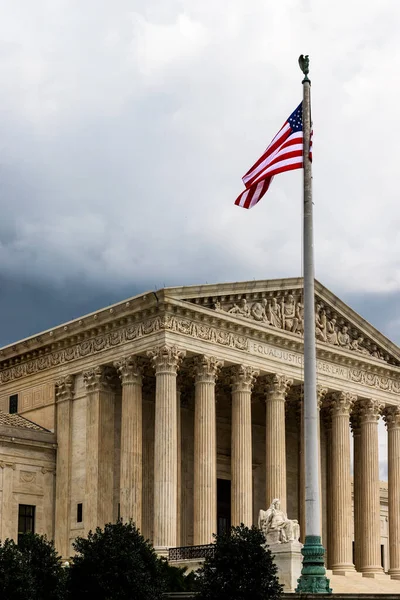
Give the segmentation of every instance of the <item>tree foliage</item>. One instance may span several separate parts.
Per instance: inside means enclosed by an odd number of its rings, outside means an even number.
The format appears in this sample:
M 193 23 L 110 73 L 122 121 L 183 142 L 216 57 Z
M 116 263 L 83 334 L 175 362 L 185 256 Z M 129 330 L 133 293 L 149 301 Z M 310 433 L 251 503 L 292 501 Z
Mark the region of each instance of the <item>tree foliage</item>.
M 65 596 L 65 573 L 61 564 L 61 560 L 55 550 L 53 543 L 48 541 L 45 536 L 30 533 L 21 536 L 18 545 L 8 538 L 0 548 L 0 597 L 9 600 L 62 600 Z
M 214 556 L 206 559 L 203 567 L 199 573 L 200 595 L 198 600 L 278 600 L 282 593 L 282 587 L 279 583 L 277 575 L 277 568 L 272 558 L 271 552 L 264 547 L 265 541 L 262 532 L 253 526 L 250 530 L 242 524 L 238 527 L 233 527 L 225 533 L 215 536 L 216 540 Z
M 83 600 L 87 598 L 96 598 L 96 600 L 118 600 L 135 598 L 135 600 L 159 600 L 165 588 L 165 580 L 161 563 L 150 543 L 143 538 L 133 523 L 125 523 L 119 521 L 114 524 L 106 524 L 104 530 L 97 528 L 95 532 L 89 532 L 87 539 L 83 538 L 77 538 L 74 543 L 74 548 L 77 554 L 73 559 L 69 572 L 69 585 L 71 596 L 74 600 Z
M 161 559 L 161 566 L 166 589 L 167 592 L 190 592 L 198 590 L 198 577 L 195 571 L 187 573 L 187 567 L 180 567 L 172 565 L 165 559 Z

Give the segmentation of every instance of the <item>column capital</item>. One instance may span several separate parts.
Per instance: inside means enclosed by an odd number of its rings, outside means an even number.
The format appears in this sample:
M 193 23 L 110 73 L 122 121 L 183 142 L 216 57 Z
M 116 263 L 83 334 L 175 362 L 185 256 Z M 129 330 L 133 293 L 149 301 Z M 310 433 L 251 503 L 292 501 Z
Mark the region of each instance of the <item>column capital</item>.
M 330 410 L 332 417 L 341 416 L 350 416 L 350 412 L 353 406 L 357 399 L 357 396 L 348 392 L 335 392 L 331 397 Z
M 203 355 L 195 358 L 194 365 L 195 383 L 214 383 L 220 369 L 223 365 L 223 361 L 220 361 L 216 356 L 209 356 Z
M 74 385 L 75 379 L 74 375 L 67 375 L 60 378 L 55 382 L 56 393 L 56 397 L 57 403 L 64 402 L 64 401 L 73 400 L 75 392 L 74 391 Z
M 323 406 L 324 402 L 325 399 L 329 389 L 321 385 L 317 385 L 317 402 L 318 410 L 321 410 Z
M 163 373 L 176 374 L 182 361 L 186 355 L 186 351 L 179 348 L 175 345 L 162 345 L 147 352 L 147 356 L 150 358 L 156 373 L 157 374 Z
M 395 429 L 400 429 L 400 406 L 399 405 L 395 406 L 387 406 L 382 410 L 384 420 L 388 431 Z
M 383 406 L 378 400 L 371 398 L 362 400 L 358 405 L 360 410 L 360 424 L 369 423 L 374 423 L 378 422 L 380 416 L 380 412 Z
M 141 356 L 131 355 L 130 356 L 124 357 L 119 360 L 114 362 L 114 366 L 117 371 L 121 381 L 121 385 L 130 384 L 142 385 L 143 359 Z
M 114 373 L 113 369 L 108 366 L 102 366 L 97 366 L 87 371 L 83 372 L 83 378 L 86 389 L 88 393 L 103 392 L 108 392 L 113 390 Z
M 256 378 L 259 374 L 259 371 L 250 366 L 244 365 L 235 365 L 231 371 L 231 378 L 232 392 L 237 392 L 244 391 L 251 392 Z
M 266 377 L 266 389 L 265 387 L 267 401 L 270 399 L 285 400 L 285 399 L 290 387 L 293 383 L 293 379 L 289 378 L 285 375 L 281 374 L 271 374 Z

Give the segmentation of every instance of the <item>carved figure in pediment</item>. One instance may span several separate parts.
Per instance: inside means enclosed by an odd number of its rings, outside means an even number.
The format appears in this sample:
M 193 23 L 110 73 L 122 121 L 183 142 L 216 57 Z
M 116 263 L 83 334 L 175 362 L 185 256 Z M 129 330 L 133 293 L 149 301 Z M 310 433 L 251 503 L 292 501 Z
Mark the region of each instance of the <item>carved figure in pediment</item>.
M 383 355 L 377 346 L 374 344 L 372 347 L 371 356 L 380 360 L 385 360 Z
M 351 349 L 361 354 L 365 355 L 369 355 L 370 353 L 367 348 L 363 347 L 363 343 L 364 339 L 362 336 L 357 337 L 359 338 L 353 340 L 350 345 Z
M 268 305 L 268 309 L 267 316 L 269 323 L 273 326 L 278 328 L 282 328 L 282 321 L 281 308 L 278 303 L 276 298 L 273 297 Z
M 338 332 L 338 342 L 340 346 L 346 348 L 350 349 L 351 339 L 349 334 L 348 333 L 348 328 L 347 326 L 343 326 L 341 330 L 341 331 Z
M 326 311 L 319 306 L 321 305 L 317 305 L 315 316 L 315 330 L 316 338 L 322 341 L 327 342 L 327 322 Z
M 304 307 L 303 305 L 299 300 L 296 305 L 296 317 L 298 321 L 298 323 L 296 333 L 300 334 L 301 336 L 304 332 Z
M 289 294 L 285 302 L 283 300 L 281 309 L 282 317 L 283 329 L 287 331 L 296 332 L 298 324 L 298 320 L 296 316 L 296 306 L 293 295 Z
M 218 312 L 224 312 L 224 311 L 221 305 L 220 301 L 217 300 L 214 304 L 214 310 Z
M 244 298 L 240 300 L 240 304 L 238 306 L 235 302 L 233 306 L 228 312 L 231 314 L 235 314 L 249 318 L 250 318 L 250 309 L 245 298 Z
M 240 308 L 235 302 L 233 305 L 228 311 L 229 314 L 240 314 Z
M 339 345 L 337 328 L 336 323 L 336 319 L 334 316 L 332 319 L 327 321 L 327 333 L 326 335 L 327 339 L 326 341 L 331 344 L 335 345 Z
M 251 315 L 254 319 L 255 320 L 261 322 L 269 323 L 268 320 L 266 312 L 267 310 L 267 301 L 264 297 L 261 302 L 254 302 L 251 308 Z

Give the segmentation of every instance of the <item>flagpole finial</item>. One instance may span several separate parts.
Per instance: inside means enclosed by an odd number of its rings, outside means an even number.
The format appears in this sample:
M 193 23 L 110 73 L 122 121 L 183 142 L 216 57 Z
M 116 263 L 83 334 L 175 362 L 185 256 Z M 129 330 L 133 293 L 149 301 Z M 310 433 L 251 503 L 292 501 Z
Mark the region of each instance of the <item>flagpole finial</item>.
M 300 68 L 304 75 L 304 78 L 302 83 L 310 81 L 308 77 L 309 69 L 309 55 L 300 55 L 299 59 L 298 60 Z

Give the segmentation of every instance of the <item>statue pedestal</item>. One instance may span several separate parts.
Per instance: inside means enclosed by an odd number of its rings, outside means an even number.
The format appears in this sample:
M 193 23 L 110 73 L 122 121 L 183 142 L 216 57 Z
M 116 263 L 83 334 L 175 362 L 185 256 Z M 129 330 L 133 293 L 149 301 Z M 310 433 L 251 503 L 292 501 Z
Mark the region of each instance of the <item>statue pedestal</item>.
M 278 568 L 278 573 L 279 581 L 284 587 L 284 592 L 294 592 L 298 583 L 298 579 L 301 575 L 302 563 L 302 557 L 301 550 L 303 546 L 300 542 L 296 541 L 281 543 L 269 543 L 267 546 L 273 555 L 274 561 Z

